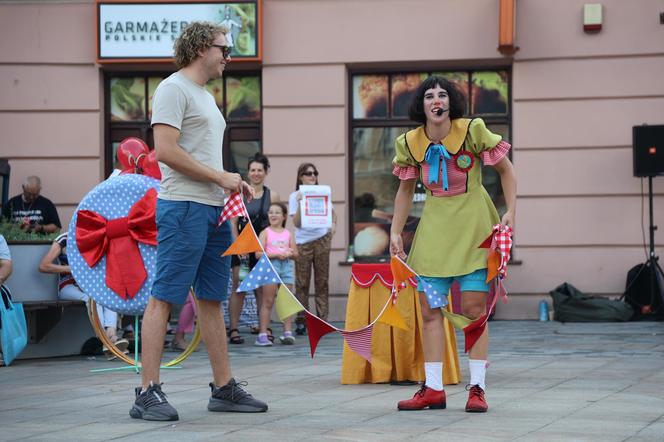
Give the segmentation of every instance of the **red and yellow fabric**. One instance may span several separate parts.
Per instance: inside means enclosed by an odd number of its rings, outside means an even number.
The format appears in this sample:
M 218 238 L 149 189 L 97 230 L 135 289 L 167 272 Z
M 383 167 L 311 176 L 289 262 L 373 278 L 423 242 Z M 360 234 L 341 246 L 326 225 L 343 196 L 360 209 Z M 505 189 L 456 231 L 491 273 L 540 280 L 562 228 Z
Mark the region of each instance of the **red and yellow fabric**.
M 380 383 L 395 381 L 424 381 L 424 359 L 422 347 L 422 320 L 415 279 L 409 278 L 405 288 L 400 291 L 394 306 L 407 326 L 408 330 L 392 327 L 379 320 L 374 326 L 372 340 L 372 359 L 370 363 L 354 352 L 345 343 L 343 352 L 341 384 Z M 392 293 L 393 277 L 389 264 L 353 264 L 346 314 L 345 330 L 361 329 L 374 321 L 383 310 Z M 455 334 L 452 325 L 445 319 L 446 340 L 444 343 L 443 380 L 445 384 L 457 384 L 461 380 Z

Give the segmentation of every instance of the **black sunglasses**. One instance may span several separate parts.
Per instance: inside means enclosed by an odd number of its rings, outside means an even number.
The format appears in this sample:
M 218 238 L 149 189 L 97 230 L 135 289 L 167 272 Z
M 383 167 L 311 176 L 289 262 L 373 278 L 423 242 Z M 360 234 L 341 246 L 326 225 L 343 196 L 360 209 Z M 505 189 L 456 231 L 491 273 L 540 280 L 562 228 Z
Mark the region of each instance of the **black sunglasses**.
M 319 175 L 318 171 L 306 171 L 308 172 L 304 172 L 300 175 L 305 176 L 315 176 L 317 177 Z
M 232 48 L 233 47 L 222 45 L 213 44 L 210 46 L 216 47 L 220 49 L 224 58 L 228 58 L 230 55 Z

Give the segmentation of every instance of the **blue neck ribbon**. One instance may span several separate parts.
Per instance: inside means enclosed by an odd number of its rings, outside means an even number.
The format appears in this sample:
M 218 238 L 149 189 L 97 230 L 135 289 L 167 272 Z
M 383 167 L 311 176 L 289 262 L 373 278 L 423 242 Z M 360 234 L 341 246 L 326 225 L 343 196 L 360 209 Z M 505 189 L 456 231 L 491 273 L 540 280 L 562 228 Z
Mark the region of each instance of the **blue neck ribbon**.
M 445 191 L 448 191 L 448 182 L 447 167 L 445 159 L 452 160 L 450 155 L 442 144 L 432 144 L 427 151 L 425 156 L 425 160 L 430 167 L 429 174 L 429 184 L 438 183 L 441 158 L 443 156 L 442 165 L 442 179 L 443 183 L 442 186 Z

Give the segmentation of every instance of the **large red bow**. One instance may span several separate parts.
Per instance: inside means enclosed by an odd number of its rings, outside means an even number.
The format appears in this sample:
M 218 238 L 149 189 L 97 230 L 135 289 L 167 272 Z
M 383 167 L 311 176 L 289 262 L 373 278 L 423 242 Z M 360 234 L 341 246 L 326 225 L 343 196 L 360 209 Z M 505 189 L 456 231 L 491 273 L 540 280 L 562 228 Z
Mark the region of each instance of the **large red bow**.
M 94 211 L 86 210 L 79 211 L 76 226 L 76 243 L 83 258 L 90 267 L 94 267 L 105 254 L 107 256 L 106 265 L 106 285 L 125 300 L 132 298 L 137 294 L 147 277 L 144 265 L 137 242 L 153 245 L 157 244 L 157 233 L 155 215 L 157 193 L 155 189 L 149 189 L 144 196 L 131 207 L 127 217 L 107 220 Z

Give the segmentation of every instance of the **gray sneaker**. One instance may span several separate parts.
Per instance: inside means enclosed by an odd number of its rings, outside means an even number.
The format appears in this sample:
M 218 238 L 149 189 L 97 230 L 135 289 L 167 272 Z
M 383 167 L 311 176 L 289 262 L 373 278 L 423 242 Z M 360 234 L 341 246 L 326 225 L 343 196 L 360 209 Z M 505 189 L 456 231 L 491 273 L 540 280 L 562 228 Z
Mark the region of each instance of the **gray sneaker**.
M 227 412 L 242 412 L 246 413 L 265 412 L 268 408 L 267 404 L 254 398 L 250 394 L 241 388 L 247 385 L 246 381 L 238 383 L 232 377 L 225 386 L 217 387 L 212 383 L 209 384 L 212 392 L 208 407 L 208 411 Z
M 141 393 L 142 387 L 135 388 L 136 399 L 134 404 L 129 413 L 132 418 L 153 421 L 177 421 L 179 418 L 177 411 L 168 402 L 166 398 L 166 394 L 161 391 L 161 384 L 157 385 L 151 384 L 145 392 Z

